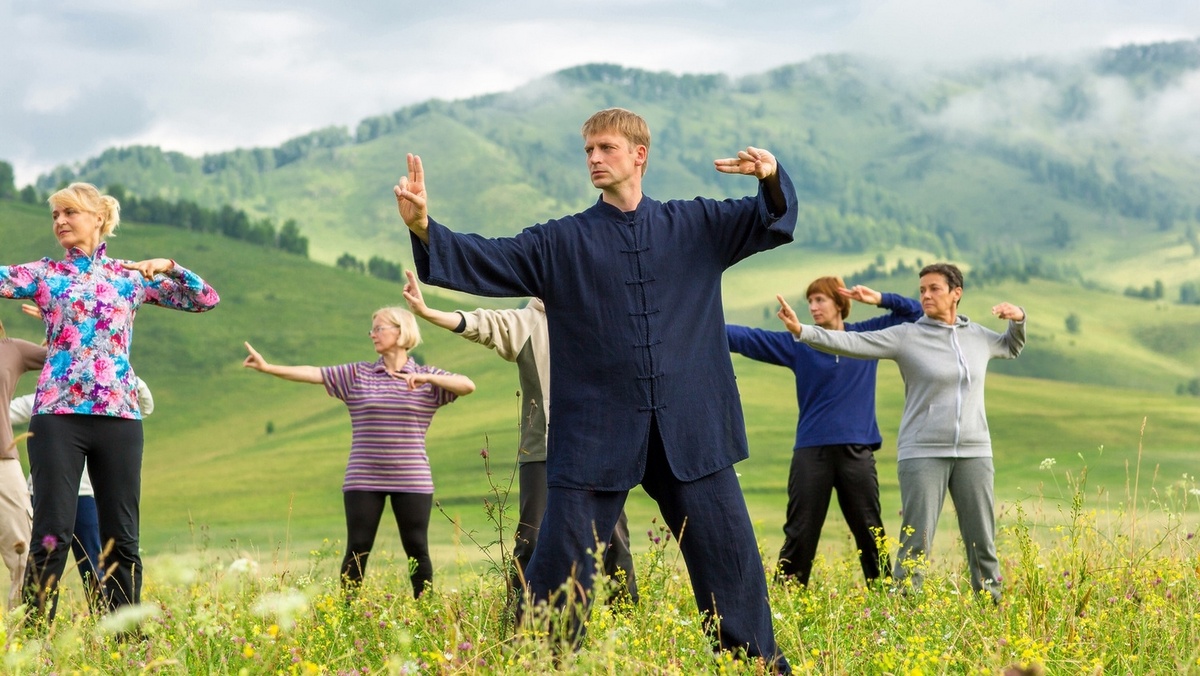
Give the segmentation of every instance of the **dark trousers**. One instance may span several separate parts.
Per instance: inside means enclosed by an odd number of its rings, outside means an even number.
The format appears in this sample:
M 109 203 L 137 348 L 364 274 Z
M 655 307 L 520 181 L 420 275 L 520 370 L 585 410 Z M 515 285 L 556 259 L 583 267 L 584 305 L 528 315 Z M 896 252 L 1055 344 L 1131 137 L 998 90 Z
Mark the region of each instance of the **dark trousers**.
M 520 575 L 527 569 L 538 542 L 538 536 L 546 508 L 547 493 L 546 462 L 528 462 L 519 465 L 519 515 L 514 537 L 515 541 L 513 555 L 517 568 L 513 581 L 513 589 L 521 589 Z M 622 509 L 604 556 L 604 571 L 607 576 L 624 581 L 624 595 L 635 604 L 639 599 L 631 550 L 627 516 Z
M 141 421 L 105 416 L 77 415 L 34 415 L 30 423 L 29 457 L 32 480 L 34 517 L 25 598 L 34 613 L 53 620 L 57 601 L 57 585 L 65 569 L 67 553 L 73 540 L 81 475 L 86 460 L 94 489 L 101 542 L 112 544 L 101 577 L 105 602 L 110 609 L 140 602 L 142 563 L 138 552 L 140 487 L 143 438 Z
M 341 568 L 343 588 L 352 589 L 360 586 L 383 513 L 385 501 L 389 496 L 404 551 L 409 562 L 414 598 L 419 597 L 433 578 L 433 568 L 428 546 L 428 529 L 433 501 L 432 494 L 374 492 L 370 491 L 344 491 L 344 499 L 347 533 L 347 546 Z
M 832 491 L 836 489 L 839 506 L 854 538 L 865 578 L 869 583 L 880 578 L 881 556 L 877 543 L 883 534 L 878 482 L 874 454 L 868 445 L 845 444 L 800 448 L 794 451 L 788 482 L 788 501 L 784 528 L 785 538 L 779 555 L 778 572 L 780 576 L 793 577 L 802 584 L 808 585 L 821 531 L 826 519 Z M 881 569 L 886 570 L 888 566 L 885 560 Z
M 677 539 L 692 582 L 695 600 L 716 643 L 724 650 L 744 650 L 750 657 L 764 657 L 779 673 L 790 673 L 790 667 L 776 646 L 767 594 L 765 574 L 745 502 L 732 466 L 695 481 L 683 482 L 672 475 L 656 425 L 652 425 L 648 444 L 646 469 L 641 482 L 644 490 L 657 502 L 665 522 Z M 550 487 L 540 541 L 526 574 L 533 602 L 549 602 L 561 606 L 569 600 L 559 590 L 565 586 L 577 592 L 576 601 L 590 592 L 595 568 L 588 551 L 610 538 L 627 497 L 628 491 L 596 491 Z M 576 642 L 582 635 L 586 601 L 573 626 L 566 630 L 567 638 Z
M 101 577 L 99 571 L 102 566 L 102 546 L 99 531 L 98 513 L 94 496 L 88 495 L 80 495 L 77 500 L 77 505 L 72 544 L 72 552 L 89 600 L 90 607 L 97 609 L 101 594 L 99 584 Z

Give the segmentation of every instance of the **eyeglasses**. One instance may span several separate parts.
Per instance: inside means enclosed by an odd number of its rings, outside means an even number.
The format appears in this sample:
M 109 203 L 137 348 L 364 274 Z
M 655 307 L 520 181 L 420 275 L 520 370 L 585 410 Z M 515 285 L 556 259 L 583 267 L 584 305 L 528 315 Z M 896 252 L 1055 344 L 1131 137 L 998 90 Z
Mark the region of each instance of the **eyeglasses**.
M 383 326 L 373 326 L 370 330 L 370 335 L 376 335 L 381 333 L 386 330 L 390 330 L 393 329 L 397 330 L 400 328 L 395 326 L 389 325 L 385 325 Z

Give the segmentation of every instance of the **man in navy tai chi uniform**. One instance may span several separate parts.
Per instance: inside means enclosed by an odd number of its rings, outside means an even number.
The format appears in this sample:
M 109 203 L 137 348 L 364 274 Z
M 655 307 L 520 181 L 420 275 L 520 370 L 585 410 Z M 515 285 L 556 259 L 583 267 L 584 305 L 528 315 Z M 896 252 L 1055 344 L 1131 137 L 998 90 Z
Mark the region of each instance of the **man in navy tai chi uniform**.
M 757 195 L 721 201 L 703 198 L 659 202 L 641 193 L 650 142 L 649 128 L 640 116 L 618 107 L 595 113 L 582 127 L 587 170 L 601 197 L 586 211 L 529 227 L 514 237 L 492 238 L 454 232 L 430 218 L 421 158 L 408 154 L 408 172 L 394 188 L 400 214 L 410 231 L 419 279 L 430 284 L 484 296 L 526 296 L 542 298 L 546 307 L 553 373 L 547 471 L 548 497 L 539 542 L 525 575 L 534 602 L 548 601 L 568 581 L 586 593 L 591 588 L 597 542 L 608 542 L 630 489 L 639 484 L 657 502 L 666 523 L 679 541 L 698 605 L 720 647 L 764 659 L 777 673 L 791 672 L 775 642 L 763 566 L 733 464 L 748 456 L 743 416 L 728 349 L 721 298 L 721 273 L 747 256 L 791 242 L 797 210 L 794 186 L 770 152 L 751 147 L 713 165 L 721 173 L 751 175 L 758 179 Z

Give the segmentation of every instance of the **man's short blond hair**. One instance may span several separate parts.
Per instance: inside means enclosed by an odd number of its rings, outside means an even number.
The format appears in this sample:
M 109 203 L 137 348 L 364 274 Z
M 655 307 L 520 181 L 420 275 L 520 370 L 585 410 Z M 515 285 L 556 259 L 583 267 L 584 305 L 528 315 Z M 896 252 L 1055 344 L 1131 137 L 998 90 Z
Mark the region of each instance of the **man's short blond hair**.
M 581 133 L 584 139 L 594 135 L 607 132 L 616 133 L 624 137 L 634 147 L 640 145 L 645 147 L 647 151 L 647 162 L 640 168 L 643 176 L 647 168 L 651 137 L 650 130 L 644 118 L 628 110 L 621 108 L 609 108 L 593 114 L 582 126 Z

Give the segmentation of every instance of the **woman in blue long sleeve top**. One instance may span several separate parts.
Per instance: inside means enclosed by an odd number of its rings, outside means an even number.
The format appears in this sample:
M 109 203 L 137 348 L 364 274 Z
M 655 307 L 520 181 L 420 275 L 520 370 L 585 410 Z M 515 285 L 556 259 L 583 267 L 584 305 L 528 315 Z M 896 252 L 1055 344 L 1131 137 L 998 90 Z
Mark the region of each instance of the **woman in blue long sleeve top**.
M 777 574 L 807 586 L 832 492 L 836 489 L 840 507 L 856 543 L 865 578 L 869 582 L 879 579 L 882 557 L 877 542 L 884 535 L 874 454 L 883 442 L 874 416 L 877 361 L 847 358 L 823 353 L 795 340 L 788 331 L 771 331 L 727 324 L 730 350 L 755 360 L 790 368 L 795 374 L 799 414 L 793 456 L 789 474 L 784 543 L 780 551 Z M 917 320 L 923 313 L 919 302 L 896 294 L 880 293 L 862 285 L 847 289 L 838 277 L 820 277 L 809 285 L 806 294 L 814 323 L 829 330 L 870 331 Z M 855 323 L 845 323 L 853 299 L 890 310 L 889 314 Z

